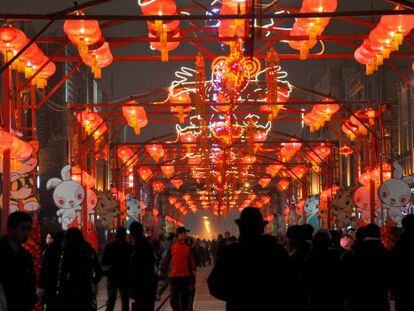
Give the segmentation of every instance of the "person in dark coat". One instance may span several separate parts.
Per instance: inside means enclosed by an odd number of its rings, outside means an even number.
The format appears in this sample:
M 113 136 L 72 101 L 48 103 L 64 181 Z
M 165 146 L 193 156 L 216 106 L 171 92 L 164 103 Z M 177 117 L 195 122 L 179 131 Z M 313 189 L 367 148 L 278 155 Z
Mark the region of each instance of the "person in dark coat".
M 133 222 L 130 226 L 129 230 L 134 240 L 134 247 L 130 262 L 131 290 L 131 295 L 134 300 L 133 311 L 153 311 L 156 297 L 157 281 L 157 277 L 155 271 L 155 257 L 153 247 L 145 237 L 144 234 L 144 229 L 141 223 L 137 222 Z
M 103 274 L 96 252 L 88 242 L 84 238 L 81 231 L 76 228 L 69 228 L 66 233 L 64 238 L 62 252 L 59 267 L 57 287 L 57 310 L 62 311 L 70 311 L 75 310 L 92 311 L 97 309 L 96 300 L 96 291 L 97 285 Z
M 293 291 L 291 284 L 292 277 L 288 254 L 277 242 L 273 236 L 263 234 L 266 223 L 259 209 L 248 207 L 242 211 L 240 217 L 236 222 L 239 227 L 240 235 L 239 241 L 224 247 L 208 279 L 208 284 L 211 295 L 218 299 L 226 301 L 226 310 L 230 311 L 259 310 L 290 310 L 289 296 Z
M 394 267 L 402 267 L 401 271 L 394 271 L 394 284 L 393 289 L 396 305 L 396 311 L 410 311 L 414 310 L 413 288 L 412 283 L 414 279 L 414 272 L 410 265 L 414 262 L 414 215 L 411 214 L 404 217 L 402 221 L 403 228 L 404 230 L 397 241 L 393 251 Z
M 353 311 L 364 311 L 368 310 L 383 311 L 389 311 L 390 307 L 388 299 L 388 295 L 391 287 L 391 274 L 396 272 L 391 269 L 392 260 L 391 254 L 383 245 L 380 240 L 381 236 L 380 228 L 374 224 L 369 224 L 361 230 L 357 230 L 357 241 L 354 251 L 345 253 L 341 263 L 343 275 L 339 277 L 345 283 L 344 291 L 347 308 L 346 310 Z M 351 276 L 357 276 L 356 280 Z
M 104 250 L 102 258 L 102 264 L 104 272 L 107 277 L 107 290 L 108 298 L 105 310 L 110 311 L 114 310 L 118 290 L 119 290 L 121 298 L 122 311 L 129 311 L 129 276 L 130 258 L 133 250 L 132 245 L 129 244 L 126 239 L 127 233 L 125 227 L 119 227 L 116 232 L 115 239 L 108 243 Z
M 32 219 L 30 215 L 21 211 L 10 214 L 7 223 L 8 235 L 3 237 L 0 241 L 0 283 L 2 285 L 7 303 L 8 311 L 31 311 L 35 305 L 36 299 L 36 279 L 32 257 L 30 253 L 21 246 L 29 239 L 32 227 Z
M 335 250 L 330 248 L 331 242 L 328 232 L 321 230 L 315 234 L 313 241 L 313 247 L 309 254 L 308 258 L 305 265 L 304 278 L 307 288 L 306 292 L 309 292 L 309 311 L 340 311 L 343 307 L 343 303 L 341 300 L 341 290 L 336 286 L 326 286 L 332 282 L 332 277 L 338 275 L 339 271 L 339 261 L 340 253 Z
M 61 255 L 63 238 L 64 237 L 63 232 L 59 232 L 54 235 L 53 242 L 51 242 L 44 251 L 42 260 L 42 264 L 40 272 L 39 284 L 39 288 L 43 293 L 42 297 L 42 301 L 44 305 L 46 310 L 51 311 L 57 311 L 56 299 L 56 295 L 58 278 L 59 267 Z
M 308 295 L 307 288 L 305 284 L 306 263 L 309 258 L 312 241 L 313 227 L 307 224 L 305 225 L 294 225 L 288 228 L 287 232 L 288 244 L 291 265 L 296 274 L 297 280 L 298 282 L 295 287 L 296 297 L 295 301 L 298 310 L 306 310 L 307 306 L 308 299 Z

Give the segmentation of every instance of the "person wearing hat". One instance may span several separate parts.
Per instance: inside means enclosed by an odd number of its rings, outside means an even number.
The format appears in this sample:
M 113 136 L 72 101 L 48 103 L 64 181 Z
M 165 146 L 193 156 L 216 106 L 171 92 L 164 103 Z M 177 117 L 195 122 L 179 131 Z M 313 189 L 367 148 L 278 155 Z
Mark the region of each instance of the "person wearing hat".
M 176 239 L 172 244 L 167 255 L 165 257 L 161 266 L 161 271 L 168 270 L 168 276 L 170 280 L 170 303 L 173 311 L 187 311 L 190 307 L 190 298 L 191 294 L 190 290 L 192 282 L 195 276 L 196 266 L 194 255 L 190 247 L 186 242 L 187 234 L 188 230 L 184 227 L 178 227 L 176 230 Z
M 279 245 L 275 237 L 263 233 L 267 224 L 258 208 L 248 207 L 241 212 L 240 218 L 236 220 L 240 234 L 239 241 L 225 247 L 218 259 L 208 279 L 208 284 L 211 295 L 227 303 L 226 310 L 230 311 L 259 310 L 292 310 L 289 296 L 292 291 L 292 277 L 288 253 Z

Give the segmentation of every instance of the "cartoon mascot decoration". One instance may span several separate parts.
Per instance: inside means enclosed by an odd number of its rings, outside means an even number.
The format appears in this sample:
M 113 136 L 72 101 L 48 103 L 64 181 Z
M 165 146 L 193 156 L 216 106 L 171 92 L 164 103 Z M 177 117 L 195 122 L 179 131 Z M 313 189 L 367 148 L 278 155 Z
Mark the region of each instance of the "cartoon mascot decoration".
M 400 226 L 404 214 L 411 201 L 411 192 L 409 184 L 413 184 L 414 180 L 414 176 L 408 176 L 403 178 L 403 172 L 402 168 L 399 164 L 395 163 L 394 164 L 393 178 L 390 179 L 383 182 L 379 188 L 378 194 L 384 208 L 387 214 L 389 220 L 396 224 Z
M 67 230 L 72 223 L 77 219 L 78 213 L 81 209 L 82 203 L 85 198 L 85 193 L 84 189 L 81 184 L 71 180 L 71 166 L 67 165 L 61 169 L 61 179 L 57 178 L 52 178 L 48 180 L 46 187 L 49 190 L 54 188 L 53 195 L 53 200 L 55 204 L 58 208 L 57 214 L 59 223 L 61 223 L 63 230 Z
M 36 141 L 30 141 L 29 143 L 32 147 L 32 153 L 26 158 L 19 160 L 18 164 L 11 164 L 10 191 L 9 212 L 12 213 L 18 211 L 34 212 L 38 210 L 40 206 L 37 198 L 34 192 L 34 183 L 33 174 L 36 169 L 38 162 L 38 158 L 37 153 L 39 149 L 39 143 Z M 2 161 L 0 161 L 0 172 L 3 173 Z

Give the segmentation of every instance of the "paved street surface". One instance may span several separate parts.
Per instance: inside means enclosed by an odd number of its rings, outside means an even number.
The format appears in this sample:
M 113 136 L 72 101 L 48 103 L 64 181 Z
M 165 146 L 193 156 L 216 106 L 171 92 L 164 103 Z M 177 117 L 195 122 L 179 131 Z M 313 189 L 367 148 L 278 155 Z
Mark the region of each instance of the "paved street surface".
M 209 293 L 206 281 L 208 276 L 210 272 L 210 268 L 199 269 L 197 273 L 196 295 L 194 309 L 196 311 L 225 311 L 225 304 L 209 295 Z M 106 280 L 104 279 L 101 283 L 99 287 L 98 300 L 98 307 L 103 307 L 98 310 L 105 310 L 104 306 L 106 302 Z M 168 300 L 167 302 L 161 309 L 161 311 L 171 311 L 171 309 Z M 115 309 L 117 311 L 121 311 L 119 297 Z M 166 299 L 168 295 L 169 289 L 167 289 L 166 293 L 164 293 L 162 301 Z M 157 302 L 156 306 L 157 308 L 161 302 Z

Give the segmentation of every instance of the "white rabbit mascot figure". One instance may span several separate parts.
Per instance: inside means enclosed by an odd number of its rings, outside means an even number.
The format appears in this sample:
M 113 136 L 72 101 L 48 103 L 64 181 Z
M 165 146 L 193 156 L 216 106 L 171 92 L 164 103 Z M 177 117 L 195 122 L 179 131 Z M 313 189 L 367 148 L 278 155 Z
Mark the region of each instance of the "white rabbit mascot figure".
M 403 178 L 403 172 L 402 168 L 399 164 L 395 163 L 394 164 L 393 178 L 390 179 L 383 182 L 379 189 L 378 193 L 383 206 L 387 213 L 389 219 L 395 223 L 400 227 L 403 216 L 403 213 L 411 201 L 411 191 L 408 183 L 413 183 L 414 179 L 411 175 Z
M 48 180 L 46 187 L 49 190 L 54 188 L 53 194 L 53 198 L 54 202 L 58 208 L 57 214 L 59 223 L 61 223 L 63 230 L 67 230 L 70 224 L 74 222 L 77 218 L 78 212 L 79 210 L 80 212 L 82 203 L 85 198 L 85 193 L 84 189 L 82 185 L 70 179 L 71 175 L 71 166 L 67 165 L 61 169 L 61 179 L 57 178 L 52 178 Z

